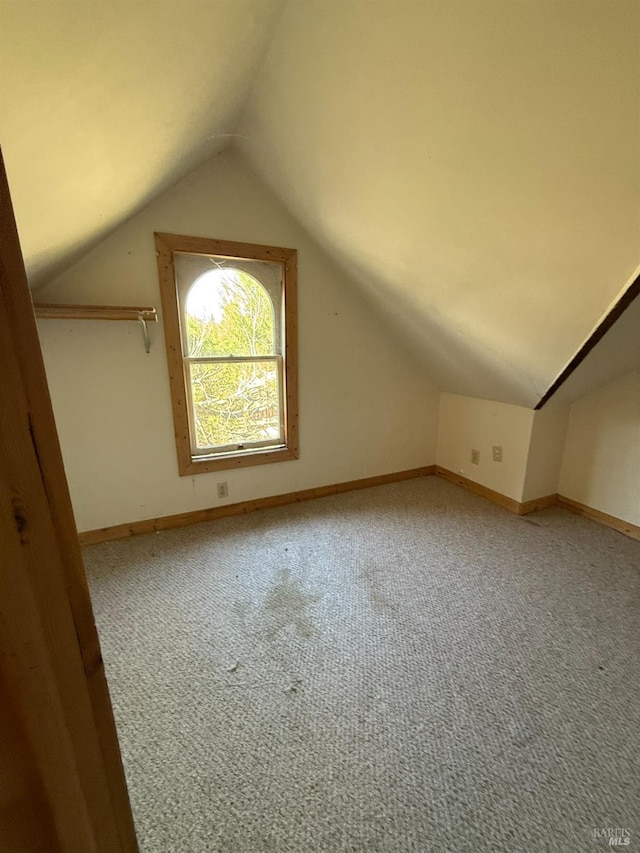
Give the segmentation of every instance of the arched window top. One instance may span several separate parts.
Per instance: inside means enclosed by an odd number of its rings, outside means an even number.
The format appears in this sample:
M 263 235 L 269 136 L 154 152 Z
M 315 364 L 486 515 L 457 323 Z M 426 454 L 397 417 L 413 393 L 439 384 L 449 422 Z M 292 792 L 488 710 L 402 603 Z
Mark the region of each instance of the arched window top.
M 187 355 L 191 357 L 242 357 L 275 355 L 277 351 L 277 339 L 273 303 L 265 287 L 255 278 L 248 273 L 231 266 L 207 271 L 196 279 L 187 292 L 184 307 Z

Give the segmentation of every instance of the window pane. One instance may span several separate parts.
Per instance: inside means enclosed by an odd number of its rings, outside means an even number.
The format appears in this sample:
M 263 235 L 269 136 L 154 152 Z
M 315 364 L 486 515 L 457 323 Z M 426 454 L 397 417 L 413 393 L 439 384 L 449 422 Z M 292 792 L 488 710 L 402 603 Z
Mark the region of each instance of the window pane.
M 190 288 L 185 301 L 185 313 L 187 354 L 192 357 L 239 356 L 259 356 L 276 354 L 276 335 L 273 306 L 269 295 L 260 282 L 246 272 L 231 268 L 212 270 L 200 276 Z
M 266 441 L 276 444 L 283 443 L 281 424 L 279 374 L 277 361 L 255 362 L 190 364 L 196 447 L 202 449 Z

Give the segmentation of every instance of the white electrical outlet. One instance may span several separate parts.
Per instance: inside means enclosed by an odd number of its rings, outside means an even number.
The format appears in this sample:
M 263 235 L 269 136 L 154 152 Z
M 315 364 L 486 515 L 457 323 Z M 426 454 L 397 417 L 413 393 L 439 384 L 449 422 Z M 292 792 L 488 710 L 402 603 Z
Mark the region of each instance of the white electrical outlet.
M 476 449 L 472 449 L 471 452 L 471 463 L 477 465 L 479 465 L 480 459 L 480 451 Z
M 227 482 L 222 482 L 217 484 L 217 494 L 218 498 L 225 498 L 229 495 Z
M 502 446 L 494 445 L 492 449 L 493 451 L 493 461 L 502 463 L 503 459 L 503 450 Z

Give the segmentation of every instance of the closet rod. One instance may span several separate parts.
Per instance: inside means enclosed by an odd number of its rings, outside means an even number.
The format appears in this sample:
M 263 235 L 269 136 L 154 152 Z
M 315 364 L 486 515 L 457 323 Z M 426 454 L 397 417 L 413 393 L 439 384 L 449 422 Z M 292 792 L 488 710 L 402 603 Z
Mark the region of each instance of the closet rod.
M 157 313 L 155 308 L 151 307 L 100 305 L 83 305 L 52 303 L 34 303 L 36 317 L 44 319 L 87 319 L 121 321 L 138 321 L 141 317 L 148 322 L 157 322 Z
M 53 303 L 34 303 L 35 316 L 40 319 L 108 320 L 113 321 L 135 321 L 140 323 L 142 330 L 145 352 L 150 353 L 150 340 L 146 322 L 158 322 L 157 310 L 152 307 L 124 306 L 77 305 Z

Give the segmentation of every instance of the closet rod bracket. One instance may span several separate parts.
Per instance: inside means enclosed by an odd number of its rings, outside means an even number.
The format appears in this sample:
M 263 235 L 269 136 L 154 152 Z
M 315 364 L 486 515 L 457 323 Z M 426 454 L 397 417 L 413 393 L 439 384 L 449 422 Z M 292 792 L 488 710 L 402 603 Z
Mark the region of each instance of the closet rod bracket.
M 146 354 L 150 353 L 150 339 L 149 332 L 146 319 L 144 315 L 140 313 L 138 318 L 142 329 L 143 339 Z

